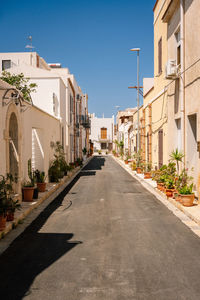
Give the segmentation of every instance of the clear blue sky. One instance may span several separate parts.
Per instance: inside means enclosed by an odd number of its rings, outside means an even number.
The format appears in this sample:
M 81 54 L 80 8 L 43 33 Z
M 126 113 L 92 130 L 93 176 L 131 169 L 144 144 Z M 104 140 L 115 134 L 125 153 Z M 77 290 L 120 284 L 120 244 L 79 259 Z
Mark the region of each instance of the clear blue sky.
M 1 39 L 0 52 L 19 52 L 28 51 L 24 48 L 28 42 L 27 37 L 32 34 L 34 50 L 48 62 L 60 62 L 63 67 L 68 67 L 70 72 L 74 74 L 83 91 L 88 93 L 89 97 L 89 112 L 95 112 L 99 117 L 104 113 L 105 117 L 109 117 L 116 112 L 115 106 L 119 105 L 121 110 L 130 107 L 136 106 L 136 91 L 127 88 L 128 86 L 137 84 L 137 54 L 129 51 L 130 48 L 137 47 L 141 48 L 140 57 L 140 84 L 142 84 L 142 77 L 153 77 L 153 7 L 156 0 L 61 0 L 53 1 L 39 0 L 29 1 L 25 0 L 15 1 L 11 1 L 1 0 L 0 17 Z

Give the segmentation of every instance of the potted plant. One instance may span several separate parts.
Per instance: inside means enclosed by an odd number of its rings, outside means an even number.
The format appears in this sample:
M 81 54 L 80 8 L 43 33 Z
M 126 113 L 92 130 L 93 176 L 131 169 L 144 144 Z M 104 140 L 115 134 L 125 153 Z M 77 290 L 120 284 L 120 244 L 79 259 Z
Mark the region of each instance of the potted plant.
M 184 197 L 181 197 L 180 192 L 178 191 L 182 191 L 182 194 L 185 190 L 185 187 L 190 187 L 191 183 L 193 179 L 193 177 L 189 176 L 186 169 L 184 168 L 180 174 L 175 178 L 175 186 L 176 192 L 174 193 L 175 199 L 175 200 L 181 202 L 181 204 Z
M 6 177 L 2 175 L 0 175 L 0 231 L 4 230 L 6 226 L 6 221 L 8 205 L 8 199 L 12 188 L 10 184 L 7 180 L 8 180 L 8 174 Z
M 128 159 L 129 161 L 130 157 L 128 153 L 128 150 L 125 155 L 125 161 L 124 159 L 125 164 L 128 164 Z
M 134 157 L 136 161 L 136 172 L 140 174 L 142 173 L 142 159 L 141 150 L 140 150 L 134 154 Z
M 7 221 L 13 221 L 14 219 L 14 214 L 16 209 L 20 209 L 21 207 L 21 203 L 20 205 L 19 200 L 14 200 L 13 198 L 9 198 L 8 202 L 7 213 Z
M 151 162 L 147 162 L 145 165 L 144 179 L 148 179 L 151 178 L 152 163 Z
M 48 172 L 49 180 L 51 182 L 59 182 L 60 175 L 60 171 L 59 166 L 57 162 L 58 161 L 54 161 L 50 162 L 50 164 Z
M 178 192 L 179 192 L 181 200 L 181 204 L 182 202 L 183 206 L 185 206 L 190 207 L 188 206 L 193 206 L 194 198 L 194 193 L 192 192 L 193 188 L 193 183 L 189 185 L 187 184 L 184 186 L 180 188 Z
M 165 185 L 166 189 L 165 192 L 167 197 L 172 197 L 173 195 L 173 193 L 175 189 L 174 183 L 174 179 L 172 178 L 167 178 L 166 182 L 165 180 Z
M 38 190 L 40 191 L 38 192 L 45 192 L 46 186 L 46 181 L 45 183 L 46 178 L 45 173 L 44 171 L 39 171 L 38 168 L 35 172 L 34 170 L 34 174 L 36 181 Z
M 29 181 L 24 181 L 22 189 L 23 193 L 23 201 L 28 202 L 32 202 L 33 198 L 34 190 L 35 187 L 33 182 Z
M 98 154 L 101 155 L 102 153 L 102 151 L 100 150 L 98 150 Z
M 181 152 L 179 152 L 179 151 L 176 147 L 175 151 L 174 149 L 170 155 L 170 160 L 171 162 L 175 162 L 176 164 L 177 172 L 179 176 L 179 163 L 183 161 L 182 160 L 184 156 L 185 155 Z
M 137 161 L 133 160 L 131 166 L 132 170 L 135 171 L 136 171 L 136 166 L 137 168 L 136 163 L 136 162 Z

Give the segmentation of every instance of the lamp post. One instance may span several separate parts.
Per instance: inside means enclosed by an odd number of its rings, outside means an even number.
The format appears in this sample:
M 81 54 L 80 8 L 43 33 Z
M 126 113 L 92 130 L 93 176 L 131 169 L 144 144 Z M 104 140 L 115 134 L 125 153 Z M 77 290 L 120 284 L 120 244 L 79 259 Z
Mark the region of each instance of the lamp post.
M 139 103 L 140 105 L 139 100 L 139 87 L 140 89 L 139 84 L 139 54 L 140 48 L 133 48 L 129 50 L 132 51 L 136 51 L 137 53 L 137 152 L 138 152 L 140 148 L 139 144 L 140 145 L 139 127 Z

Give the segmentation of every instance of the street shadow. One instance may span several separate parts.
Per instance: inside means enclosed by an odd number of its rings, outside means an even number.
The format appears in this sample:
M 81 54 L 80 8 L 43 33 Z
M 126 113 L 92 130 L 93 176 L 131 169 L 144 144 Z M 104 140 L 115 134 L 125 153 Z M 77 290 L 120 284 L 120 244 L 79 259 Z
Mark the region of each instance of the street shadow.
M 31 293 L 30 287 L 35 278 L 42 272 L 49 267 L 53 265 L 53 263 L 65 255 L 76 246 L 82 243 L 82 241 L 73 241 L 72 239 L 74 235 L 73 233 L 40 233 L 40 230 L 49 218 L 57 208 L 61 207 L 65 196 L 68 194 L 71 189 L 81 176 L 96 176 L 96 170 L 101 170 L 101 169 L 105 162 L 105 158 L 99 156 L 92 159 L 67 186 L 40 214 L 25 230 L 21 235 L 14 240 L 10 246 L 0 257 L 0 284 L 1 298 L 9 300 L 19 300 Z
M 30 287 L 36 276 L 42 272 L 50 266 L 56 261 L 76 246 L 82 242 L 78 241 L 70 241 L 73 237 L 73 233 L 37 233 L 31 234 L 30 230 L 25 234 L 21 235 L 0 258 L 0 264 L 1 268 L 0 277 L 0 281 L 1 299 L 14 300 L 19 300 L 31 294 L 31 290 Z M 65 263 L 64 259 L 61 266 Z
M 71 250 L 78 245 L 82 243 L 82 241 L 73 241 L 72 239 L 74 235 L 73 233 L 41 233 L 39 232 L 51 215 L 61 206 L 65 196 L 71 189 L 78 179 L 77 175 L 64 190 L 54 199 L 24 231 L 21 235 L 14 240 L 10 246 L 0 257 L 0 283 L 1 299 L 14 300 L 19 300 L 31 292 L 29 289 L 36 276 L 46 269 L 63 256 L 67 254 Z
M 105 165 L 105 158 L 102 156 L 94 156 L 91 160 L 82 170 L 93 170 L 93 171 L 97 170 L 101 170 L 103 168 L 101 167 Z

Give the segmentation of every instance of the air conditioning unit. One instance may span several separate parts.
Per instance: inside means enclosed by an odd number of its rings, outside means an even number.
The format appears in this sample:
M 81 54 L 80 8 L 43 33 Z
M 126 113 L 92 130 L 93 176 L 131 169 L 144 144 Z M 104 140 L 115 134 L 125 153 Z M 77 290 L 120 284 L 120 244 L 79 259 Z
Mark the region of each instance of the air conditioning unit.
M 165 72 L 165 78 L 168 79 L 174 79 L 178 77 L 178 69 L 176 64 L 176 60 L 170 60 L 172 59 L 168 60 L 166 65 Z

